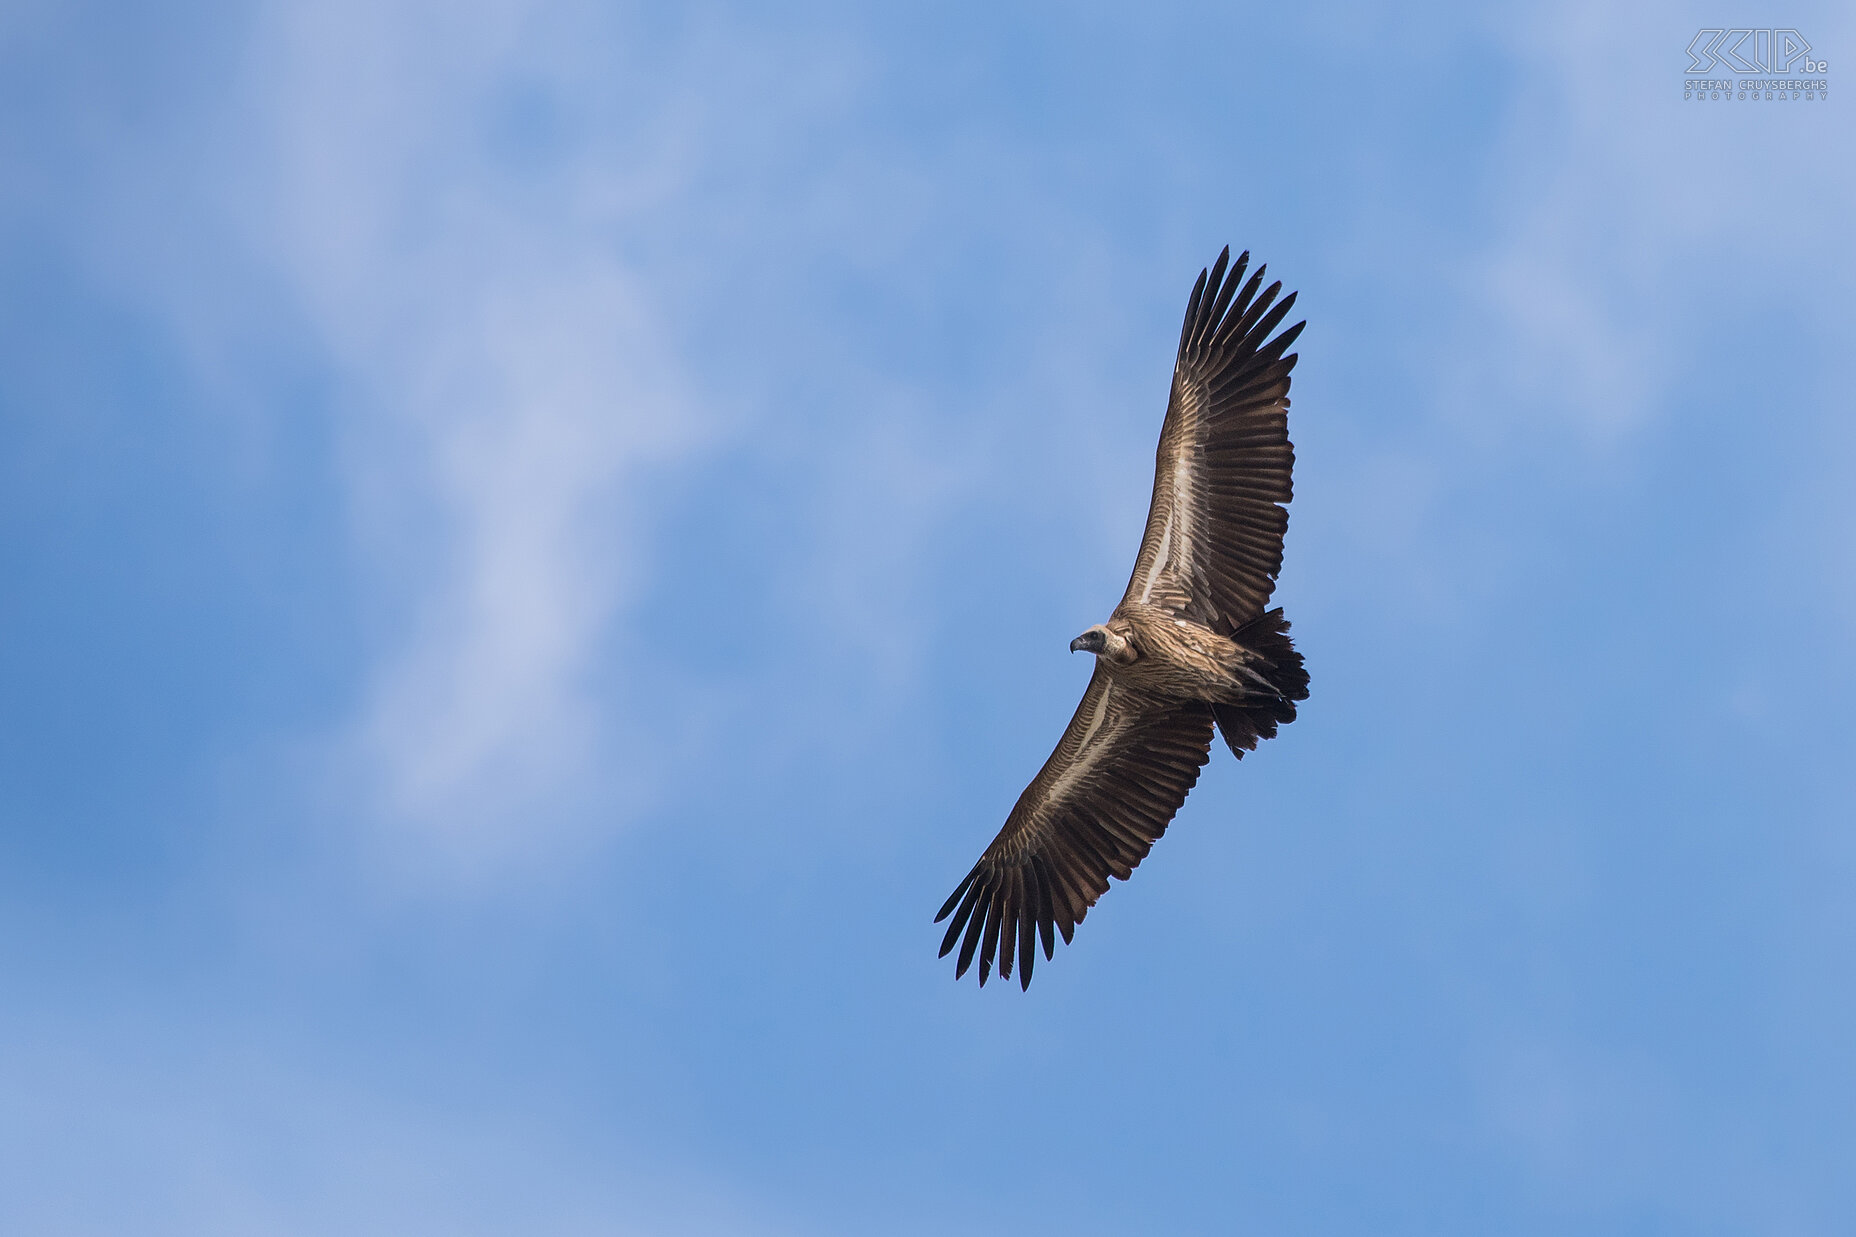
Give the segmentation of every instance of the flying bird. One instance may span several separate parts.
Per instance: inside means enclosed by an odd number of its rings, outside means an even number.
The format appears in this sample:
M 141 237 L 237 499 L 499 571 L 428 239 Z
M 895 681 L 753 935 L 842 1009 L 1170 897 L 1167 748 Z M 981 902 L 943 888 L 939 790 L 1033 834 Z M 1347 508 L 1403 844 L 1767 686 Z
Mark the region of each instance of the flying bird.
M 934 919 L 951 919 L 939 954 L 959 950 L 955 977 L 963 976 L 977 955 L 982 987 L 994 967 L 1009 981 L 1016 961 L 1021 986 L 1029 988 L 1039 939 L 1049 961 L 1058 932 L 1066 942 L 1114 877 L 1126 881 L 1179 809 L 1209 758 L 1215 726 L 1237 759 L 1292 720 L 1310 682 L 1281 608 L 1265 611 L 1280 570 L 1293 463 L 1286 413 L 1295 354 L 1286 354 L 1305 322 L 1270 337 L 1295 303 L 1295 292 L 1278 301 L 1279 281 L 1262 290 L 1263 265 L 1242 286 L 1248 252 L 1230 266 L 1227 247 L 1209 271 L 1202 270 L 1188 302 L 1157 457 L 1151 507 L 1130 584 L 1109 619 L 1074 638 L 1069 649 L 1095 654 L 1094 675 L 1058 746 L 1019 798 L 1002 829 Z

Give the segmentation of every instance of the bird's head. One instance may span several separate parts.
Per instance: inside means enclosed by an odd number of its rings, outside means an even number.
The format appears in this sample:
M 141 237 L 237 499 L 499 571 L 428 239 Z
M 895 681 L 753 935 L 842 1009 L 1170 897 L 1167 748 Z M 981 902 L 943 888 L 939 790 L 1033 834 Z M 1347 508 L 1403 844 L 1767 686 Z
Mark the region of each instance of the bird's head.
M 1126 664 L 1135 660 L 1136 651 L 1127 638 L 1102 625 L 1090 627 L 1070 643 L 1071 651 L 1086 651 L 1120 664 Z

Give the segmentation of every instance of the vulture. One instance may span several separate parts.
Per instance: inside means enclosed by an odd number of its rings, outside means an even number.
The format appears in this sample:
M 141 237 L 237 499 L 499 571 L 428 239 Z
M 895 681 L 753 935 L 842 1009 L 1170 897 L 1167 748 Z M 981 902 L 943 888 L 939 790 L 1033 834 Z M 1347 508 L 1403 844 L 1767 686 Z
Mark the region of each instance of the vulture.
M 1294 718 L 1310 682 L 1281 608 L 1266 610 L 1281 564 L 1294 457 L 1285 417 L 1300 322 L 1272 336 L 1295 302 L 1295 292 L 1279 300 L 1280 281 L 1263 288 L 1264 266 L 1244 281 L 1248 252 L 1230 264 L 1228 246 L 1208 271 L 1202 270 L 1189 298 L 1158 447 L 1150 512 L 1127 591 L 1106 622 L 1087 629 L 1069 647 L 1095 655 L 1093 678 L 1055 750 L 1018 799 L 1003 827 L 934 918 L 951 920 L 939 951 L 943 958 L 958 947 L 957 979 L 978 959 L 982 987 L 993 969 L 1029 988 L 1039 941 L 1049 961 L 1059 932 L 1066 942 L 1114 877 L 1125 881 L 1165 831 L 1208 761 L 1215 728 L 1237 759 Z

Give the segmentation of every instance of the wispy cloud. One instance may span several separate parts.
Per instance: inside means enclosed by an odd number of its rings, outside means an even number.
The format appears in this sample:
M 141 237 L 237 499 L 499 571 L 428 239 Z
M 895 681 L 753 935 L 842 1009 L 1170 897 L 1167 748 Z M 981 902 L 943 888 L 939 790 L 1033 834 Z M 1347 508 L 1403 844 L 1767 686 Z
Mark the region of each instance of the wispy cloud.
M 1694 360 L 1687 352 L 1691 327 L 1709 317 L 1747 310 L 1730 298 L 1762 289 L 1761 313 L 1781 300 L 1801 307 L 1853 280 L 1847 252 L 1826 252 L 1821 242 L 1856 199 L 1843 138 L 1826 103 L 1702 105 L 1681 99 L 1687 45 L 1697 21 L 1678 5 L 1621 16 L 1613 7 L 1582 5 L 1517 13 L 1498 28 L 1515 73 L 1512 110 L 1504 126 L 1495 172 L 1510 208 L 1491 243 L 1470 262 L 1468 297 L 1488 314 L 1474 319 L 1479 337 L 1495 324 L 1510 347 L 1479 351 L 1505 372 L 1485 374 L 1475 400 L 1486 411 L 1491 394 L 1508 406 L 1550 412 L 1601 438 L 1644 424 Z M 1828 20 L 1812 35 L 1833 46 L 1848 41 Z
M 358 534 L 399 617 L 347 742 L 373 785 L 380 813 L 476 851 L 543 834 L 583 787 L 605 718 L 585 687 L 587 661 L 624 603 L 640 514 L 624 497 L 642 470 L 696 450 L 707 434 L 648 288 L 620 254 L 637 209 L 676 182 L 675 156 L 610 133 L 603 115 L 565 112 L 561 99 L 606 100 L 595 74 L 627 71 L 572 52 L 573 43 L 613 36 L 587 11 L 554 12 L 547 23 L 529 19 L 522 5 L 478 5 L 465 10 L 416 4 L 277 7 L 258 26 L 243 87 L 266 152 L 245 201 L 255 249 L 271 257 L 333 363 L 344 411 Z

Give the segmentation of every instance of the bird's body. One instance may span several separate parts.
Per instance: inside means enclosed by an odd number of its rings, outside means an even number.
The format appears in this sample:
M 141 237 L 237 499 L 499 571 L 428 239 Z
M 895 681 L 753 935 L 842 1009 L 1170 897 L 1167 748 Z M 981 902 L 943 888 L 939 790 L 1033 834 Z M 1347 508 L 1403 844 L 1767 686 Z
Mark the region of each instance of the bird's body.
M 1029 986 L 1038 939 L 1050 959 L 1057 931 L 1068 941 L 1111 877 L 1126 880 L 1165 829 L 1208 759 L 1215 726 L 1238 758 L 1295 717 L 1295 702 L 1306 698 L 1308 680 L 1280 609 L 1264 611 L 1280 567 L 1293 456 L 1286 429 L 1289 376 L 1297 357 L 1285 354 L 1302 324 L 1268 338 L 1296 299 L 1293 293 L 1272 307 L 1280 283 L 1258 294 L 1262 268 L 1239 290 L 1247 253 L 1225 278 L 1228 249 L 1193 288 L 1156 459 L 1154 492 L 1145 534 L 1127 592 L 1108 620 L 1076 637 L 1070 648 L 1096 654 L 1096 673 L 1055 751 L 1021 796 L 1000 833 L 935 918 L 953 916 L 941 953 L 960 947 L 957 976 L 978 956 L 982 986 L 994 965 L 1008 979 L 1016 960 L 1022 985 Z
M 1124 690 L 1160 704 L 1178 700 L 1217 701 L 1236 704 L 1256 694 L 1259 685 L 1243 673 L 1261 659 L 1232 638 L 1164 608 L 1142 603 L 1123 603 L 1102 628 L 1118 638 L 1118 655 L 1098 654 L 1111 681 Z

